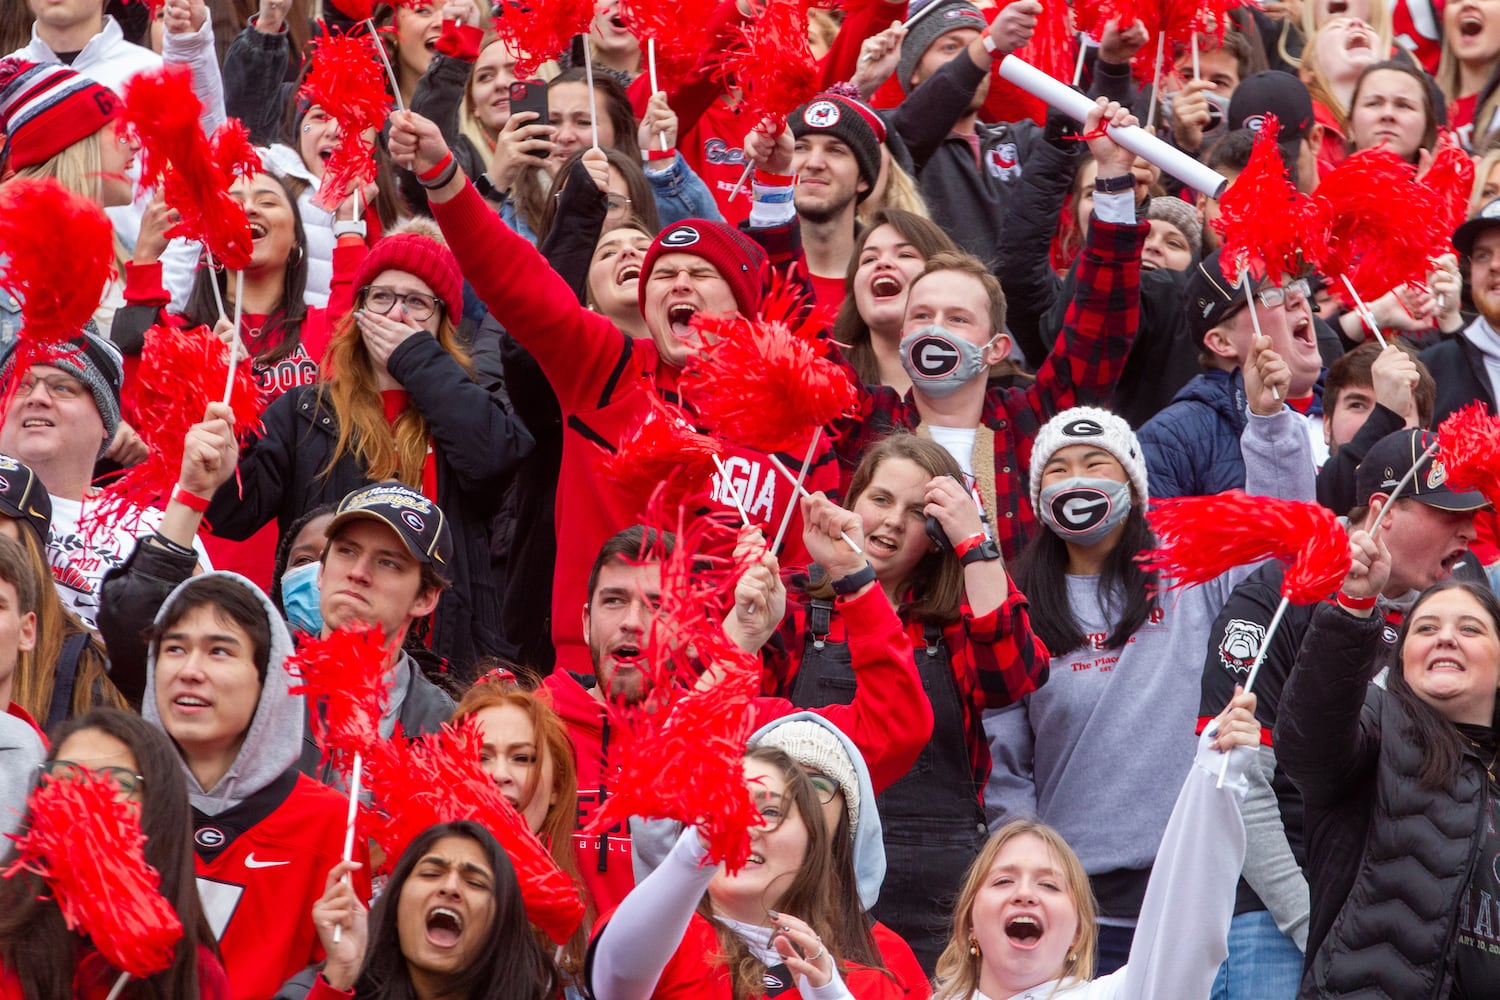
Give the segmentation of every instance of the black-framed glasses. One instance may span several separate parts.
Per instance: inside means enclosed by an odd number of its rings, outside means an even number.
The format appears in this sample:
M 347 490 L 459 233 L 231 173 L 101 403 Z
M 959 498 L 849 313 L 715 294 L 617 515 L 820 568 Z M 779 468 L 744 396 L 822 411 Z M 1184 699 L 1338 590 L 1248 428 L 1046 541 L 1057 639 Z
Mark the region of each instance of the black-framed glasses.
M 17 392 L 18 397 L 25 398 L 31 395 L 39 384 L 45 386 L 50 397 L 57 400 L 73 400 L 81 398 L 88 391 L 83 383 L 70 375 L 61 374 L 40 375 L 29 373 L 20 380 Z
M 813 770 L 806 770 L 806 775 L 820 803 L 827 804 L 831 802 L 841 789 L 839 783 L 834 779 L 820 772 Z
M 62 759 L 54 759 L 38 764 L 38 781 L 43 776 L 50 776 L 58 780 L 72 780 L 81 779 L 91 775 L 103 777 L 110 781 L 125 795 L 136 795 L 144 788 L 145 777 L 126 768 L 116 766 L 90 767 L 80 763 Z
M 778 793 L 772 792 L 757 791 L 753 795 L 754 804 L 761 814 L 763 821 L 760 827 L 769 832 L 777 829 L 785 820 L 791 808 L 791 803 L 786 797 Z
M 383 286 L 371 285 L 360 289 L 360 295 L 363 307 L 381 315 L 387 315 L 399 301 L 409 317 L 417 322 L 426 321 L 442 304 L 434 296 L 420 292 L 402 292 Z

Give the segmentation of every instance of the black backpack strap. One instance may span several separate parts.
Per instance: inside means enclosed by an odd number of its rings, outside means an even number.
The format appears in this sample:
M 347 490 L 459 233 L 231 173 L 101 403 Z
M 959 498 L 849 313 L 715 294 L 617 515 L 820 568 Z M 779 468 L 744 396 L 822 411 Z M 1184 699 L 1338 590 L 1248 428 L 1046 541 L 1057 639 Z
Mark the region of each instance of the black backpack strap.
M 61 649 L 56 667 L 52 697 L 43 728 L 50 731 L 55 724 L 68 718 L 71 714 L 71 705 L 80 657 L 90 638 L 88 632 L 79 632 L 66 638 Z

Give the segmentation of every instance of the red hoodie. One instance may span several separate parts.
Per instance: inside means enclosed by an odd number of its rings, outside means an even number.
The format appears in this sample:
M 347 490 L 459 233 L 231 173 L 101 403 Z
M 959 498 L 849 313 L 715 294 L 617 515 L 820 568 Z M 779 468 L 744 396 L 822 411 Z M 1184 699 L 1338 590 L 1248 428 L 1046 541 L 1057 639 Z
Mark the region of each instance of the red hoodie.
M 837 600 L 840 616 L 848 623 L 851 660 L 859 680 L 852 703 L 805 710 L 782 698 L 760 697 L 754 700 L 752 731 L 775 719 L 800 711 L 812 711 L 836 725 L 859 749 L 865 759 L 876 795 L 904 776 L 932 735 L 933 716 L 916 671 L 912 648 L 893 609 L 878 586 L 868 588 L 863 594 Z M 584 830 L 611 791 L 612 774 L 608 762 L 611 728 L 606 704 L 559 665 L 537 691 L 563 719 L 572 742 L 577 766 L 578 798 L 577 828 Z M 583 880 L 598 913 L 610 912 L 635 885 L 629 829 L 620 825 L 599 836 L 575 833 L 575 846 Z

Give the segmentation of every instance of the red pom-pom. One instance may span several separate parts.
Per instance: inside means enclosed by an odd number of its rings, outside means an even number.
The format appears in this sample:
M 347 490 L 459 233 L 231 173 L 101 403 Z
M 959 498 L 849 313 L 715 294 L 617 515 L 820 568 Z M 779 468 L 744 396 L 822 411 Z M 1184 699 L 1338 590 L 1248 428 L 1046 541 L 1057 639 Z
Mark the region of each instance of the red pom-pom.
M 377 173 L 372 137 L 381 130 L 392 105 L 381 63 L 372 46 L 380 44 L 363 31 L 352 31 L 346 34 L 330 33 L 318 41 L 311 57 L 311 67 L 298 96 L 312 106 L 319 107 L 339 124 L 339 141 L 326 164 L 316 201 L 331 211 L 355 188 L 375 181 Z
M 314 734 L 326 757 L 335 759 L 341 768 L 350 767 L 354 753 L 362 753 L 380 740 L 378 725 L 390 702 L 386 673 L 390 649 L 382 628 L 378 627 L 362 629 L 336 629 L 326 637 L 305 637 L 294 654 L 283 665 L 298 683 L 289 689 L 289 694 L 303 694 L 308 700 Z
M 595 10 L 594 0 L 503 0 L 497 7 L 498 15 L 492 21 L 493 29 L 513 51 L 520 54 L 515 70 L 517 80 L 531 77 L 540 65 L 558 56 L 570 47 L 574 36 L 590 32 Z
M 1322 271 L 1331 277 L 1347 277 L 1366 304 L 1401 285 L 1424 282 L 1436 250 L 1445 242 L 1452 230 L 1440 228 L 1443 211 L 1433 190 L 1416 183 L 1413 167 L 1384 145 L 1352 154 L 1320 181 L 1315 198 L 1324 204 L 1331 229 Z M 1341 281 L 1333 283 L 1332 289 L 1350 305 L 1354 305 Z
M 164 507 L 180 477 L 185 435 L 190 427 L 202 421 L 208 404 L 221 400 L 227 377 L 227 347 L 205 326 L 184 330 L 154 325 L 146 331 L 140 363 L 133 378 L 128 380 L 123 395 L 124 410 L 140 415 L 136 430 L 150 450 L 145 461 L 131 467 L 86 502 L 81 524 L 84 537 L 92 537 L 107 524 L 138 528 L 145 509 Z M 253 377 L 251 359 L 244 357 L 237 366 L 230 404 L 235 416 L 235 433 L 242 443 L 259 428 L 266 399 Z
M 640 40 L 644 59 L 648 40 L 654 40 L 658 86 L 663 90 L 671 92 L 711 49 L 710 21 L 711 9 L 705 6 L 695 11 L 677 0 L 622 0 L 620 14 L 633 34 Z
M 1484 403 L 1475 402 L 1456 411 L 1442 421 L 1438 431 L 1439 447 L 1438 457 L 1446 474 L 1447 485 L 1452 489 L 1462 491 L 1478 490 L 1493 504 L 1500 503 L 1500 419 L 1489 414 Z
M 1062 0 L 1042 0 L 1042 11 L 1037 20 L 1036 28 L 1030 42 L 1015 53 L 1019 58 L 1060 81 L 1071 84 L 1077 51 L 1068 5 Z M 1002 10 L 1015 0 L 1006 0 L 998 8 Z
M 1317 504 L 1248 495 L 1237 490 L 1210 496 L 1179 497 L 1160 502 L 1146 515 L 1160 547 L 1140 555 L 1139 562 L 1167 578 L 1170 589 L 1205 583 L 1238 566 L 1276 557 L 1289 565 L 1282 584 L 1282 594 L 1295 604 L 1310 604 L 1327 598 L 1339 585 L 1350 566 L 1347 535 L 1331 511 Z
M 752 701 L 758 690 L 760 671 L 757 657 L 736 647 L 705 608 L 719 608 L 743 569 L 729 560 L 711 558 L 704 553 L 724 546 L 728 528 L 707 517 L 684 523 L 680 517 L 673 554 L 664 558 L 659 550 L 642 553 L 643 562 L 661 562 L 661 604 L 652 621 L 640 662 L 648 696 L 636 705 L 609 703 L 612 732 L 622 734 L 610 742 L 610 765 L 619 772 L 611 784 L 613 792 L 596 813 L 586 832 L 605 830 L 633 815 L 674 820 L 697 827 L 707 841 L 709 861 L 723 862 L 732 873 L 745 865 L 750 849 L 749 831 L 762 821 L 744 775 L 743 756 L 752 725 Z M 720 677 L 707 689 L 697 690 L 699 664 L 720 671 Z
M 817 336 L 827 324 L 824 312 L 807 309 L 790 285 L 779 285 L 765 299 L 761 317 L 753 322 L 742 318 L 697 314 L 692 321 L 706 345 L 686 364 L 683 396 L 703 425 L 727 439 L 766 453 L 806 448 L 813 430 L 854 409 L 858 397 L 844 369 L 827 357 L 826 343 Z
M 584 909 L 580 888 L 562 871 L 480 763 L 482 739 L 476 720 L 470 716 L 457 725 L 444 725 L 440 731 L 409 743 L 400 735 L 370 746 L 366 759 L 374 803 L 372 834 L 393 864 L 417 835 L 434 825 L 460 820 L 475 820 L 496 836 L 516 871 L 528 920 L 559 945 L 568 941 L 583 919 Z
M 1268 277 L 1278 286 L 1286 275 L 1298 276 L 1313 262 L 1326 242 L 1325 224 L 1318 204 L 1298 191 L 1289 179 L 1276 143 L 1279 127 L 1274 115 L 1266 115 L 1245 169 L 1220 199 L 1221 216 L 1211 224 L 1222 237 L 1220 264 L 1231 281 L 1238 283 L 1245 267 L 1256 280 Z
M 1444 130 L 1440 133 L 1438 145 L 1428 169 L 1419 179 L 1419 183 L 1433 191 L 1436 198 L 1439 215 L 1435 225 L 1442 235 L 1442 242 L 1437 249 L 1442 253 L 1452 252 L 1451 232 L 1466 219 L 1468 200 L 1474 184 L 1475 172 L 1474 161 L 1459 145 L 1451 132 Z
M 89 199 L 70 192 L 52 179 L 15 178 L 0 187 L 0 284 L 21 300 L 22 325 L 19 334 L 24 346 L 31 345 L 37 353 L 33 360 L 40 360 L 59 343 L 78 336 L 99 305 L 106 286 L 115 274 L 113 227 L 101 209 Z
M 146 863 L 138 805 L 117 799 L 117 788 L 111 780 L 88 772 L 60 780 L 48 775 L 30 797 L 23 833 L 9 836 L 16 842 L 16 860 L 3 874 L 7 879 L 28 871 L 45 879 L 69 929 L 85 935 L 114 968 L 143 979 L 170 967 L 184 930 L 172 905 L 160 893 L 160 874 Z
M 717 73 L 727 86 L 737 86 L 743 95 L 743 120 L 755 127 L 767 116 L 780 121 L 819 92 L 817 63 L 808 44 L 808 14 L 799 0 L 770 0 L 759 17 L 738 27 L 739 38 L 720 59 Z
M 723 445 L 717 438 L 696 432 L 681 409 L 667 404 L 651 394 L 651 410 L 635 431 L 605 463 L 604 473 L 628 496 L 634 497 L 643 509 L 659 489 L 664 492 L 660 501 L 669 509 L 674 509 L 703 487 L 716 468 L 714 458 L 722 455 Z
M 331 0 L 332 4 L 349 19 L 356 22 L 362 22 L 373 19 L 375 4 L 372 0 Z

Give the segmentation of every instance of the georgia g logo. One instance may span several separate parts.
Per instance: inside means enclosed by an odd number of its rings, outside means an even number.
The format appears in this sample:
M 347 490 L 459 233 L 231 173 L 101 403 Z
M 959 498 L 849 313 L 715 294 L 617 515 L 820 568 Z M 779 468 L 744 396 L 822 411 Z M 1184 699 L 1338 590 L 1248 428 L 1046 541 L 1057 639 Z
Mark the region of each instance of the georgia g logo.
M 696 244 L 700 238 L 698 230 L 691 226 L 681 225 L 669 231 L 661 237 L 662 246 L 684 247 Z
M 1094 437 L 1104 434 L 1104 429 L 1097 421 L 1084 417 L 1069 422 L 1061 428 L 1063 435 L 1071 437 Z
M 1051 499 L 1051 510 L 1058 529 L 1066 533 L 1084 533 L 1103 522 L 1112 512 L 1112 501 L 1108 494 L 1098 488 L 1082 486 L 1060 492 Z
M 960 361 L 960 354 L 954 346 L 942 338 L 928 336 L 920 338 L 913 342 L 909 350 L 909 358 L 912 363 L 913 369 L 919 377 L 929 379 L 941 378 L 955 371 Z

